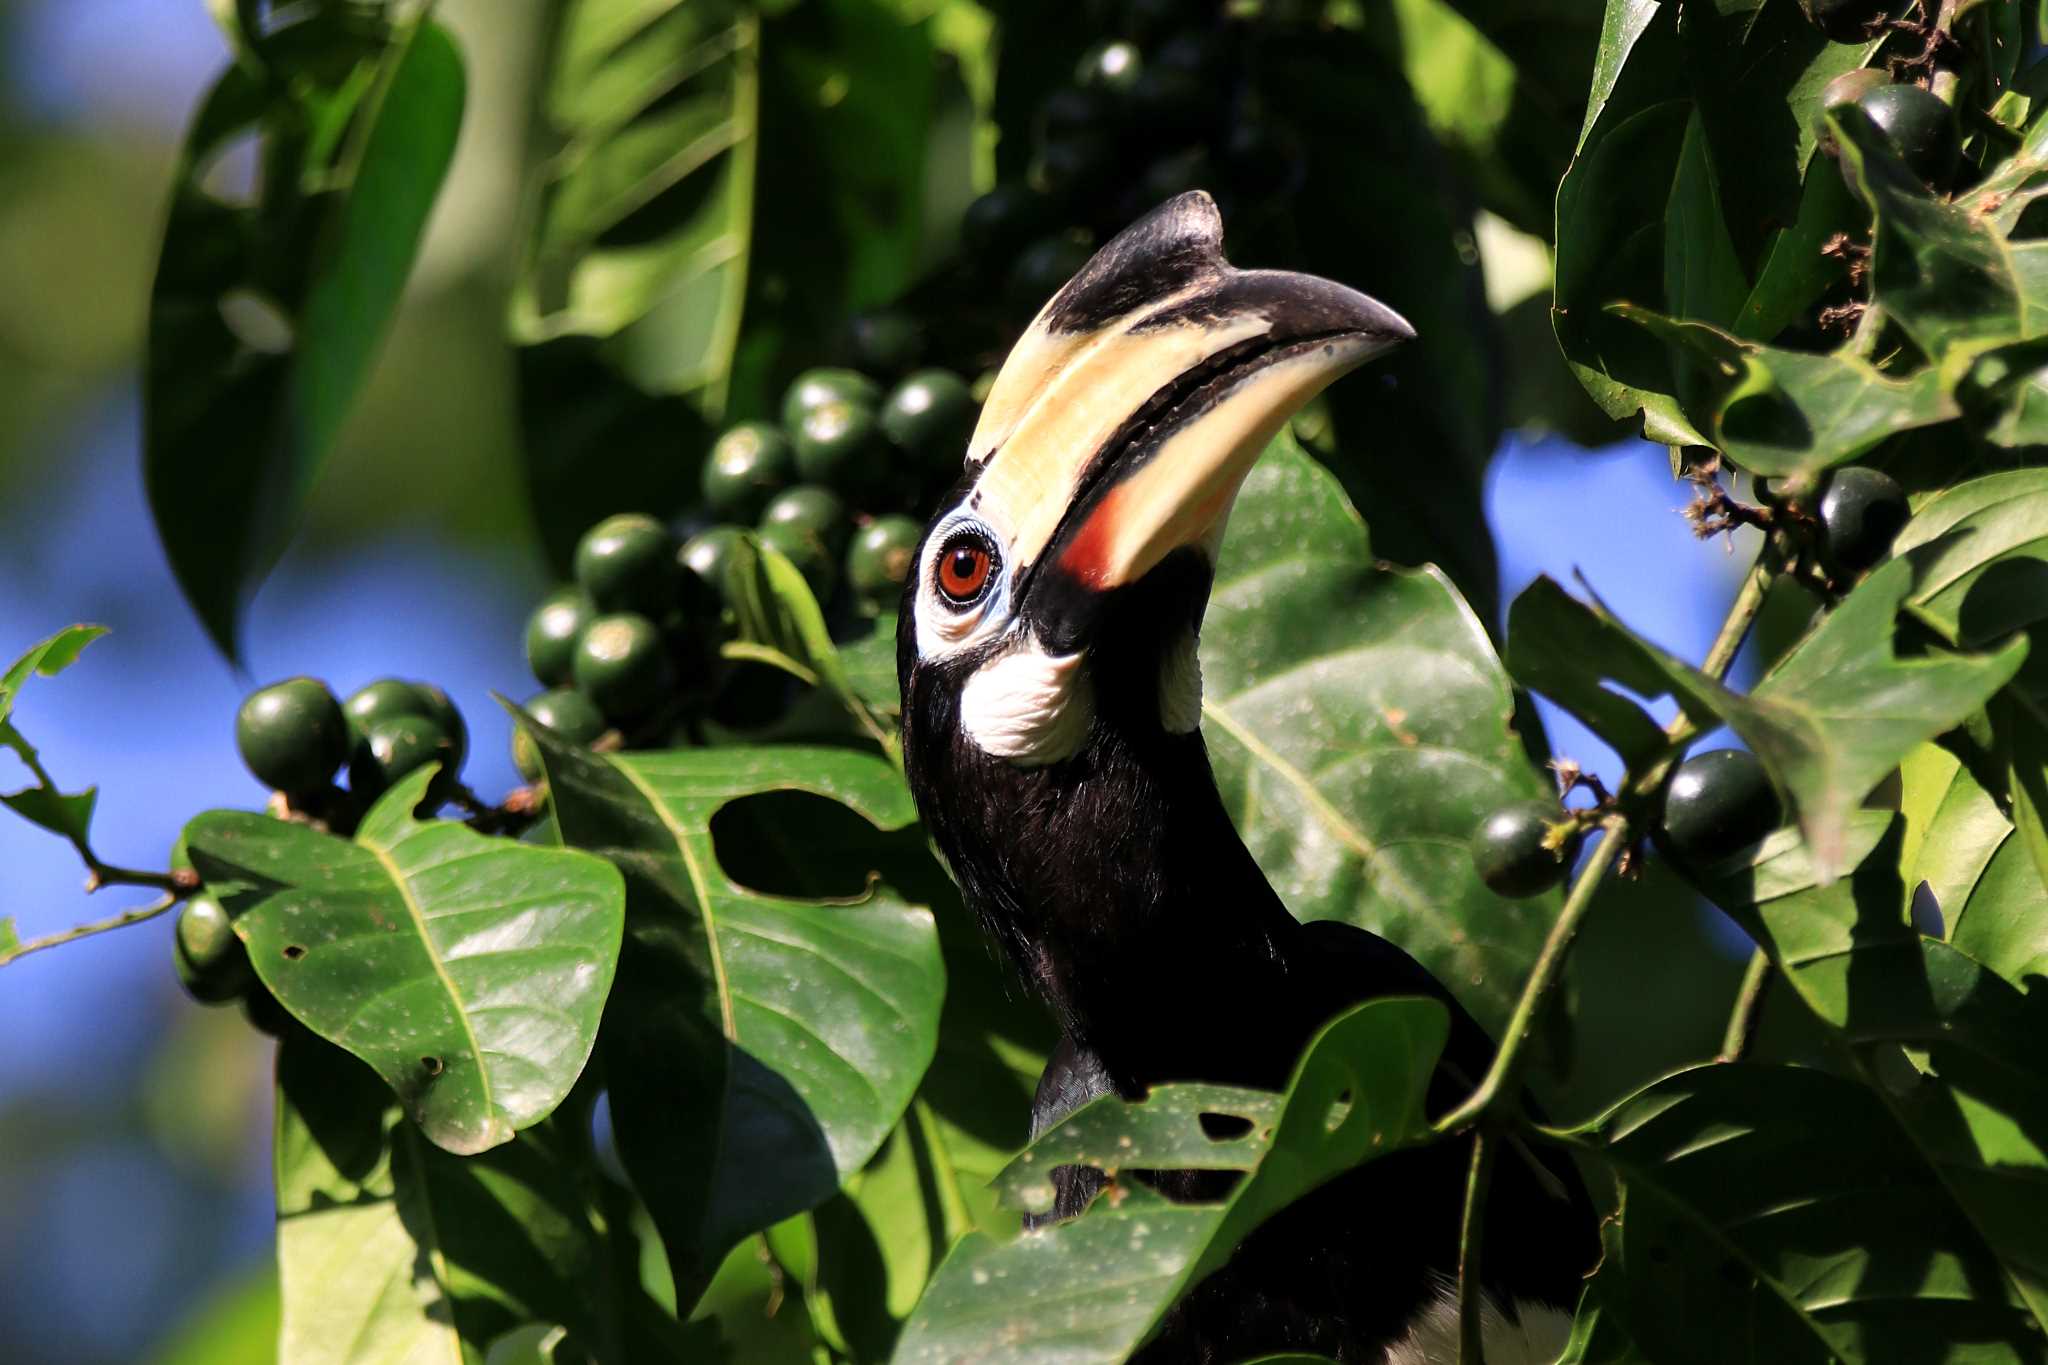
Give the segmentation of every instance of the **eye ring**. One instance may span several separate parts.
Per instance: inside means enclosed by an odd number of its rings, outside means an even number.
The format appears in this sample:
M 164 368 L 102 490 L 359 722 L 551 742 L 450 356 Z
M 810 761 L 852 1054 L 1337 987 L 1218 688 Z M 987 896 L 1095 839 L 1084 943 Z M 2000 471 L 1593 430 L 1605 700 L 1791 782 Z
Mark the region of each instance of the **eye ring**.
M 995 576 L 996 552 L 988 538 L 977 530 L 963 528 L 952 533 L 943 543 L 934 561 L 933 580 L 939 596 L 950 606 L 960 610 L 974 605 L 986 595 Z

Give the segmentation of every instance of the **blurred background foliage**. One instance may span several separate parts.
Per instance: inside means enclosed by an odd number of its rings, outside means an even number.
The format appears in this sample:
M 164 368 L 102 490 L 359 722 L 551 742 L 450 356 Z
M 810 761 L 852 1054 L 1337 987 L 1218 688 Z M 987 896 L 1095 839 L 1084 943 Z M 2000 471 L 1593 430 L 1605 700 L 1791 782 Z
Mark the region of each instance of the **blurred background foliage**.
M 514 782 L 490 690 L 525 691 L 519 623 L 567 545 L 623 489 L 690 488 L 715 422 L 765 412 L 790 372 L 823 356 L 850 311 L 961 283 L 946 273 L 960 207 L 1030 156 L 1021 139 L 993 140 L 975 107 L 1016 128 L 1094 34 L 1014 0 L 784 0 L 760 6 L 757 122 L 733 131 L 701 183 L 591 219 L 549 157 L 583 117 L 547 54 L 562 13 L 543 0 L 444 0 L 437 12 L 465 53 L 470 97 L 455 161 L 389 339 L 307 505 L 302 531 L 248 612 L 246 668 L 256 679 L 307 671 L 346 689 L 386 672 L 436 678 L 479 723 L 470 780 L 487 793 Z M 1440 561 L 1499 633 L 1498 605 L 1538 574 L 1583 571 L 1619 614 L 1679 654 L 1699 655 L 1740 562 L 1692 540 L 1663 456 L 1599 417 L 1566 369 L 1548 330 L 1550 196 L 1579 127 L 1598 23 L 1592 6 L 1488 0 L 1377 0 L 1326 6 L 1327 34 L 1268 52 L 1257 99 L 1304 138 L 1302 213 L 1231 216 L 1241 264 L 1305 264 L 1387 297 L 1422 327 L 1423 343 L 1340 395 L 1317 420 L 1384 558 Z M 178 597 L 142 502 L 139 354 L 153 262 L 185 120 L 230 57 L 201 0 L 11 0 L 0 12 L 0 510 L 0 632 L 24 643 L 73 618 L 108 622 L 116 637 L 23 708 L 59 777 L 105 781 L 97 834 L 107 857 L 154 865 L 192 809 L 259 802 L 228 741 L 241 685 Z M 176 992 L 165 921 L 16 965 L 0 989 L 0 1360 L 262 1362 L 274 1352 L 267 1039 Z M 1548 1089 L 1558 1112 L 1578 1116 L 1674 1062 L 1711 1054 L 1740 963 L 1724 923 L 1646 881 L 1612 889 L 1628 906 L 1595 916 L 1574 965 L 1582 1031 L 1642 1043 L 1584 1055 L 1557 1041 Z M 575 273 L 607 250 L 698 249 L 741 227 L 750 253 L 740 332 L 689 333 L 735 305 L 711 255 L 702 289 L 670 311 L 629 306 L 632 328 L 581 325 Z M 25 823 L 0 824 L 1 906 L 29 936 L 87 917 L 70 851 Z M 801 1344 L 798 1325 L 773 1319 L 774 1285 L 740 1265 L 729 1290 L 759 1300 L 762 1360 Z M 1583 729 L 1540 707 L 1553 746 L 1612 778 L 1619 766 Z M 738 346 L 729 378 L 677 381 L 676 346 Z M 847 130 L 880 121 L 923 138 L 915 156 L 875 155 Z M 971 374 L 1004 344 L 986 335 L 939 359 Z M 554 461 L 535 404 L 568 421 Z M 631 476 L 609 479 L 582 459 L 607 450 Z M 654 386 L 637 365 L 655 345 L 668 357 Z M 722 7 L 706 0 L 689 19 L 711 26 Z

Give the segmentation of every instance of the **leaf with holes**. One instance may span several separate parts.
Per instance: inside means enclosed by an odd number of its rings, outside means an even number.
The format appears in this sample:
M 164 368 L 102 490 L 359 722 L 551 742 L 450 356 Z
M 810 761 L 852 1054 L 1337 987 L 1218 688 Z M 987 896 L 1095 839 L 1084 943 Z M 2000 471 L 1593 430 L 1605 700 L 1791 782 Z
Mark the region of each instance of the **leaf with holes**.
M 365 816 L 353 844 L 301 825 L 243 812 L 215 811 L 194 818 L 183 835 L 195 867 L 227 909 L 266 988 L 303 1024 L 372 1065 L 431 1140 L 452 1152 L 473 1154 L 503 1143 L 559 1105 L 591 1054 L 622 940 L 624 889 L 617 871 L 591 855 L 488 838 L 460 824 L 412 816 L 436 770 L 429 767 L 400 780 Z
M 545 1126 L 480 1156 L 458 1159 L 423 1141 L 377 1076 L 355 1059 L 301 1030 L 285 1035 L 279 1047 L 275 1133 L 278 1261 L 282 1307 L 280 1358 L 298 1365 L 481 1364 L 493 1339 L 534 1318 L 562 1323 L 599 1359 L 679 1359 L 637 1283 L 621 1280 L 575 1181 L 578 1171 L 572 1138 Z
M 931 866 L 902 777 L 879 758 L 847 750 L 768 747 L 599 755 L 573 747 L 535 727 L 564 843 L 606 856 L 627 876 L 627 927 L 617 989 L 607 1015 L 603 1051 L 620 1154 L 659 1228 L 683 1303 L 692 1302 L 736 1241 L 824 1201 L 874 1154 L 902 1115 L 934 1054 L 944 977 L 932 916 L 896 890 Z M 806 792 L 851 809 L 836 819 L 762 821 L 777 842 L 749 854 L 766 871 L 808 879 L 841 865 L 855 869 L 851 898 L 805 899 L 756 891 L 728 873 L 712 821 L 743 798 Z M 848 826 L 871 825 L 863 841 Z M 748 849 L 745 825 L 732 836 Z
M 1245 1236 L 1265 1220 L 1328 1180 L 1427 1134 L 1423 1097 L 1449 1025 L 1442 1005 L 1418 998 L 1369 1001 L 1337 1017 L 1315 1037 L 1283 1095 L 1204 1085 L 1163 1085 L 1138 1104 L 1107 1097 L 1092 1102 L 1043 1135 L 996 1182 L 1014 1203 L 1041 1209 L 1051 1204 L 1050 1169 L 1080 1161 L 1107 1171 L 1161 1164 L 1247 1172 L 1220 1203 L 1175 1204 L 1136 1183 L 1119 1183 L 1080 1217 L 999 1243 L 978 1232 L 959 1243 L 934 1277 L 892 1357 L 900 1365 L 972 1359 L 989 1365 L 1055 1359 L 1074 1365 L 1125 1360 L 1187 1289 L 1223 1264 Z M 1202 1121 L 1209 1114 L 1235 1120 L 1214 1137 Z
M 180 156 L 152 295 L 145 380 L 144 471 L 154 522 L 179 585 L 217 647 L 234 658 L 243 601 L 283 550 L 396 310 L 454 148 L 467 93 L 461 55 L 446 30 L 418 16 L 390 29 L 322 8 L 294 16 L 264 39 L 271 68 L 231 65 L 202 103 Z M 261 140 L 264 182 L 254 204 L 233 203 L 215 192 L 211 174 L 245 137 Z M 288 106 L 271 103 L 279 90 L 290 90 Z
M 1624 1201 L 1595 1284 L 1601 1310 L 1618 1312 L 1644 1355 L 1666 1365 L 1714 1365 L 1733 1360 L 1765 1360 L 1786 1365 L 1896 1361 L 2039 1361 L 2044 1353 L 2037 1326 L 2014 1295 L 2003 1291 L 1998 1260 L 1957 1204 L 1951 1183 L 1962 1174 L 1931 1158 L 1868 1088 L 1812 1068 L 1737 1064 L 1702 1067 L 1661 1081 L 1624 1103 L 1596 1127 L 1597 1152 L 1620 1176 Z
M 1555 787 L 1533 766 L 1511 726 L 1512 690 L 1479 620 L 1435 570 L 1392 571 L 1374 565 L 1361 523 L 1331 476 L 1284 440 L 1270 449 L 1248 479 L 1232 514 L 1202 635 L 1204 733 L 1226 807 L 1281 898 L 1299 919 L 1346 919 L 1399 943 L 1443 981 L 1490 1031 L 1500 1029 L 1558 903 L 1554 894 L 1507 903 L 1485 889 L 1471 863 L 1466 840 L 1487 814 L 1502 804 L 1552 795 Z

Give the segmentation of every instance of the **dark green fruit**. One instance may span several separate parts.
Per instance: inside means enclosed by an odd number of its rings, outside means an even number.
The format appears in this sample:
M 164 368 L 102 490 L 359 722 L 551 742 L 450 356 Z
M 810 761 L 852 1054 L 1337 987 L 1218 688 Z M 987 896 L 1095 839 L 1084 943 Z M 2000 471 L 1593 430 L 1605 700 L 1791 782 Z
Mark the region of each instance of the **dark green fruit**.
M 716 601 L 724 605 L 727 598 L 726 568 L 732 545 L 745 532 L 741 526 L 722 524 L 707 529 L 690 538 L 681 548 L 678 558 L 683 567 L 698 578 L 710 591 Z
M 1140 52 L 1135 44 L 1125 41 L 1111 41 L 1090 48 L 1078 62 L 1074 83 L 1085 89 L 1100 89 L 1115 95 L 1127 92 L 1140 74 L 1143 64 Z
M 1834 41 L 1846 43 L 1859 43 L 1869 40 L 1873 24 L 1886 18 L 1886 6 L 1882 0 L 1800 0 L 1800 6 L 1808 21 Z
M 525 638 L 526 656 L 535 679 L 547 686 L 561 686 L 569 680 L 576 640 L 596 613 L 592 603 L 579 587 L 565 586 L 551 593 L 529 618 Z
M 432 683 L 416 682 L 413 685 L 424 703 L 422 714 L 439 725 L 450 741 L 453 749 L 452 767 L 459 768 L 466 762 L 469 735 L 465 719 L 443 689 Z
M 847 349 L 855 367 L 863 371 L 893 376 L 902 374 L 916 366 L 922 358 L 925 342 L 923 330 L 915 319 L 904 313 L 884 311 L 858 315 L 847 326 Z
M 923 530 L 918 523 L 905 516 L 888 516 L 875 519 L 855 533 L 846 558 L 846 579 L 860 603 L 871 608 L 888 608 L 898 602 Z
M 244 994 L 254 979 L 245 947 L 233 931 L 229 917 L 219 901 L 203 891 L 189 897 L 179 911 L 176 924 L 174 958 L 180 982 L 194 999 L 205 1004 L 223 1004 Z
M 1960 136 L 1954 112 L 1946 102 L 1915 84 L 1890 84 L 1868 91 L 1855 104 L 1883 132 L 1908 168 L 1924 183 L 1937 187 L 1944 186 L 1954 173 L 1960 154 Z
M 442 764 L 443 772 L 439 785 L 452 782 L 459 770 L 459 757 L 453 740 L 435 721 L 419 713 L 381 716 L 365 725 L 350 762 L 349 781 L 351 793 L 367 802 L 375 800 L 403 778 L 428 764 Z
M 773 500 L 764 512 L 759 529 L 764 536 L 771 531 L 795 530 L 814 538 L 830 557 L 835 557 L 844 544 L 849 530 L 848 514 L 844 501 L 831 489 L 815 486 L 800 486 L 786 491 Z
M 704 466 L 701 486 L 705 505 L 716 517 L 751 522 L 776 492 L 796 481 L 796 454 L 788 438 L 780 428 L 767 422 L 743 422 L 724 432 L 713 446 Z
M 850 491 L 870 486 L 886 466 L 875 408 L 866 404 L 837 400 L 815 405 L 804 414 L 794 438 L 798 471 L 805 483 L 822 484 Z
M 1092 251 L 1086 239 L 1064 233 L 1035 240 L 1018 255 L 1007 280 L 1006 295 L 1014 310 L 1021 315 L 1034 315 L 1091 257 Z
M 597 705 L 586 695 L 572 688 L 555 688 L 537 695 L 526 702 L 523 709 L 535 721 L 555 731 L 571 743 L 587 746 L 604 733 L 608 727 Z M 544 772 L 539 753 L 523 726 L 514 725 L 512 751 L 515 767 L 530 784 L 542 781 Z
M 592 623 L 579 642 L 574 665 L 575 685 L 614 723 L 636 720 L 657 708 L 668 696 L 674 685 L 673 668 L 658 629 L 646 618 L 632 613 L 601 617 Z
M 1821 500 L 1819 510 L 1827 558 L 1836 569 L 1850 574 L 1861 573 L 1884 558 L 1910 514 L 1905 492 L 1895 480 L 1878 470 L 1850 465 L 1833 471 Z
M 1827 111 L 1849 104 L 1857 103 L 1867 94 L 1890 83 L 1890 78 L 1885 71 L 1873 68 L 1860 68 L 1843 73 L 1831 80 L 1823 90 L 1816 119 L 1815 133 L 1819 149 L 1829 157 L 1837 154 L 1837 144 L 1826 118 Z
M 979 408 L 965 380 L 948 371 L 933 369 L 912 374 L 887 395 L 879 415 L 880 427 L 892 442 L 931 469 L 957 468 L 963 459 Z
M 1503 807 L 1488 815 L 1470 841 L 1471 861 L 1484 883 L 1498 895 L 1515 899 L 1536 895 L 1558 884 L 1568 873 L 1576 857 L 1581 837 L 1575 829 L 1559 850 L 1545 847 L 1552 827 L 1565 822 L 1567 814 L 1553 802 L 1531 801 Z
M 634 612 L 658 618 L 674 606 L 677 588 L 675 556 L 677 546 L 664 524 L 649 515 L 631 513 L 609 516 L 589 529 L 578 543 L 574 558 L 574 575 L 600 613 Z
M 848 401 L 872 408 L 880 402 L 881 392 L 875 381 L 856 371 L 842 368 L 816 368 L 800 374 L 785 393 L 781 410 L 782 425 L 787 431 L 796 432 L 802 425 L 804 415 L 812 408 L 832 401 Z
M 1133 84 L 1128 94 L 1131 121 L 1153 137 L 1166 138 L 1197 132 L 1211 122 L 1217 111 L 1214 89 L 1192 70 L 1155 63 L 1144 71 Z
M 1074 131 L 1046 140 L 1041 146 L 1032 171 L 1033 180 L 1050 195 L 1073 203 L 1105 185 L 1119 168 L 1115 139 L 1100 131 Z
M 1765 837 L 1780 825 L 1783 809 L 1761 763 L 1748 751 L 1721 748 L 1690 755 L 1674 769 L 1664 791 L 1660 841 L 1671 855 L 1687 865 L 1705 868 Z
M 821 603 L 829 599 L 837 581 L 837 561 L 833 552 L 818 533 L 794 522 L 784 522 L 764 525 L 757 534 L 762 544 L 779 552 L 800 572 L 814 595 Z
M 1116 115 L 1116 101 L 1102 90 L 1065 87 L 1052 91 L 1038 108 L 1037 130 L 1040 142 L 1045 143 L 1080 135 L 1105 133 L 1113 126 Z
M 281 1037 L 296 1024 L 294 1018 L 265 989 L 252 989 L 243 997 L 243 1013 L 250 1024 L 260 1032 L 272 1037 Z
M 1007 263 L 1034 239 L 1058 226 L 1053 206 L 1042 194 L 1022 183 L 1002 184 L 971 202 L 963 214 L 961 224 L 962 243 L 980 261 Z
M 353 761 L 372 725 L 380 720 L 404 716 L 423 718 L 434 724 L 448 743 L 452 755 L 451 772 L 465 762 L 468 736 L 466 724 L 444 691 L 435 685 L 388 678 L 372 682 L 351 695 L 343 705 L 351 736 L 351 783 L 354 787 Z
M 243 761 L 260 781 L 289 795 L 308 795 L 324 789 L 349 753 L 350 737 L 342 709 L 326 685 L 312 678 L 298 677 L 257 690 L 242 703 L 236 719 L 236 741 Z

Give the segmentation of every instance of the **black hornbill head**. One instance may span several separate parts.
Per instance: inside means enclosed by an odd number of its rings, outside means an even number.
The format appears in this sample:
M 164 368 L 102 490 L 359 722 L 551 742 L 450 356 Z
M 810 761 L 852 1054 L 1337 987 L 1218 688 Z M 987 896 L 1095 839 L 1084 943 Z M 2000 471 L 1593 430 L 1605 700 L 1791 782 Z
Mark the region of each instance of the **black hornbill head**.
M 897 642 L 908 772 L 926 819 L 973 905 L 1080 1033 L 1090 1032 L 1077 962 L 1099 969 L 1176 898 L 1250 866 L 1218 803 L 1198 735 L 1200 684 L 1194 646 L 1226 520 L 1247 471 L 1287 419 L 1331 381 L 1414 334 L 1400 315 L 1357 291 L 1307 274 L 1233 268 L 1222 256 L 1222 222 L 1210 196 L 1196 191 L 1170 200 L 1111 240 L 1041 310 L 1001 367 L 966 455 L 965 475 L 930 524 L 906 586 Z

